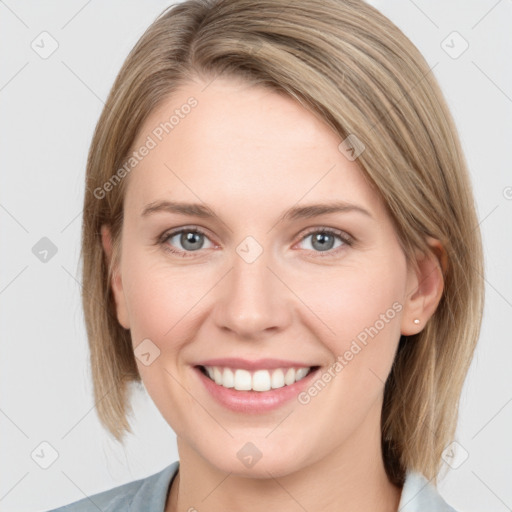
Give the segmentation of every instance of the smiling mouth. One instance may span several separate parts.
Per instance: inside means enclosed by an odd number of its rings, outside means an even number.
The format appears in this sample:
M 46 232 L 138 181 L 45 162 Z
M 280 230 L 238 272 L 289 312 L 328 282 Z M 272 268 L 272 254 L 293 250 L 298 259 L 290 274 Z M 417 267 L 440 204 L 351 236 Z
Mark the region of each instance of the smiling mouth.
M 217 384 L 225 388 L 243 391 L 256 391 L 261 392 L 284 387 L 291 385 L 301 380 L 314 371 L 320 366 L 304 367 L 277 368 L 272 370 L 262 369 L 251 371 L 226 367 L 212 366 L 205 366 L 199 365 L 197 367 L 204 375 Z

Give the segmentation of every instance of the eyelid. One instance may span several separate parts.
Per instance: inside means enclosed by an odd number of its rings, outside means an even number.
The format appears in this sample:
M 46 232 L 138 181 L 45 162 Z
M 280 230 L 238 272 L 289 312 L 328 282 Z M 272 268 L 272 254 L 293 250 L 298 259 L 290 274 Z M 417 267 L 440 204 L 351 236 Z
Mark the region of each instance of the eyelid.
M 200 227 L 196 225 L 186 225 L 164 231 L 158 238 L 160 240 L 164 240 L 176 235 L 183 231 L 196 232 L 206 236 L 210 239 L 210 236 L 205 228 Z
M 357 241 L 354 237 L 345 231 L 335 228 L 324 226 L 315 226 L 307 229 L 305 233 L 301 234 L 299 240 L 293 245 L 296 245 L 312 234 L 321 232 L 331 234 L 338 237 L 343 243 L 342 246 L 333 250 L 323 251 L 307 251 L 315 253 L 314 257 L 321 256 L 319 257 L 335 256 L 338 252 L 346 247 L 352 246 Z M 196 225 L 189 225 L 165 231 L 157 239 L 157 243 L 163 245 L 165 250 L 184 257 L 193 257 L 195 252 L 199 253 L 202 250 L 196 251 L 184 251 L 179 249 L 171 248 L 166 242 L 171 238 L 185 231 L 197 233 L 202 235 L 209 239 L 215 245 L 207 231 L 207 230 Z
M 323 251 L 316 251 L 308 250 L 307 253 L 312 253 L 312 257 L 315 258 L 319 257 L 322 258 L 334 258 L 338 257 L 340 252 L 343 252 L 354 245 L 356 241 L 355 238 L 348 233 L 342 230 L 325 226 L 316 226 L 308 229 L 301 237 L 295 245 L 300 243 L 313 233 L 327 233 L 337 237 L 343 242 L 342 245 L 334 249 Z
M 217 245 L 212 240 L 206 229 L 200 227 L 196 225 L 190 225 L 186 226 L 182 226 L 178 228 L 167 230 L 157 237 L 157 244 L 163 245 L 168 250 L 173 253 L 186 253 L 192 255 L 195 251 L 185 251 L 178 249 L 170 248 L 167 242 L 169 239 L 183 232 L 192 232 L 200 234 L 204 236 L 209 240 L 215 245 Z
M 345 231 L 335 228 L 324 226 L 318 226 L 316 227 L 308 228 L 304 234 L 301 237 L 299 241 L 301 241 L 306 237 L 313 233 L 321 232 L 333 234 L 340 237 L 343 241 L 349 244 L 355 243 L 355 238 Z

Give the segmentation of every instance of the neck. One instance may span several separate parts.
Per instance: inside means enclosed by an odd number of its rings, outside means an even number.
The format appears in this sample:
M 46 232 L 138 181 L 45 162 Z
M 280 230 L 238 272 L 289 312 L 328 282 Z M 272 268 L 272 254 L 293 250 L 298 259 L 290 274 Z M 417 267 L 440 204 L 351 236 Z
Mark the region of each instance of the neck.
M 343 444 L 308 465 L 304 465 L 283 476 L 276 478 L 249 478 L 221 471 L 204 459 L 184 439 L 178 438 L 180 465 L 178 474 L 174 480 L 168 497 L 165 512 L 185 512 L 206 509 L 210 512 L 219 512 L 232 509 L 250 512 L 278 509 L 282 512 L 290 512 L 299 510 L 321 510 L 325 512 L 397 512 L 402 490 L 389 481 L 382 458 L 380 423 L 373 418 L 367 418 Z

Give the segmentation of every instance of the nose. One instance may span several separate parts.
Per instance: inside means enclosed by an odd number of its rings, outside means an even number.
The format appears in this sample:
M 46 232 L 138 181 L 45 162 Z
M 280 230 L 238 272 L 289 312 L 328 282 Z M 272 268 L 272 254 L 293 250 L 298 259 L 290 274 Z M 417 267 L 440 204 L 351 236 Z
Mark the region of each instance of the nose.
M 214 320 L 218 328 L 235 334 L 238 339 L 260 339 L 272 336 L 286 328 L 291 321 L 292 313 L 292 293 L 286 285 L 286 276 L 279 276 L 267 256 L 265 251 L 255 261 L 249 262 L 237 254 L 234 255 L 232 268 L 219 284 L 215 303 Z

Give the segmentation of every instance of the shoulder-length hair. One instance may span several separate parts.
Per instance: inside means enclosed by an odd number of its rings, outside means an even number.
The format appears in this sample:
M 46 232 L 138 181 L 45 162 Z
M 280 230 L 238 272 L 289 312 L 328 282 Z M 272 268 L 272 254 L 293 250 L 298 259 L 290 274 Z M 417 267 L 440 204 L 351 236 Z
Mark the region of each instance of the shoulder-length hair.
M 441 465 L 442 452 L 454 435 L 457 422 L 459 398 L 480 332 L 484 298 L 482 245 L 471 184 L 455 125 L 431 69 L 413 43 L 387 18 L 361 0 L 187 0 L 165 10 L 145 32 L 127 58 L 116 79 L 95 130 L 88 157 L 84 205 L 81 256 L 83 263 L 83 304 L 90 351 L 96 406 L 101 423 L 120 441 L 131 430 L 126 414 L 131 411 L 128 383 L 140 380 L 129 332 L 117 322 L 111 284 L 113 265 L 118 262 L 125 186 L 123 169 L 142 123 L 156 107 L 195 76 L 207 82 L 219 76 L 237 78 L 288 95 L 325 121 L 343 140 L 352 134 L 366 147 L 357 159 L 359 166 L 386 204 L 408 263 L 416 269 L 415 250 L 428 251 L 427 237 L 438 239 L 446 251 L 448 266 L 443 272 L 444 288 L 438 307 L 421 332 L 400 338 L 395 360 L 385 386 L 381 423 L 383 457 L 389 479 L 402 484 L 406 470 L 416 470 L 435 480 Z M 102 248 L 100 231 L 103 224 L 111 226 L 114 255 L 109 265 Z

